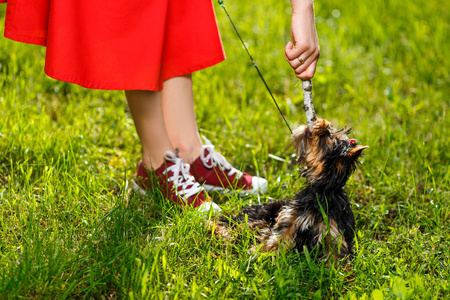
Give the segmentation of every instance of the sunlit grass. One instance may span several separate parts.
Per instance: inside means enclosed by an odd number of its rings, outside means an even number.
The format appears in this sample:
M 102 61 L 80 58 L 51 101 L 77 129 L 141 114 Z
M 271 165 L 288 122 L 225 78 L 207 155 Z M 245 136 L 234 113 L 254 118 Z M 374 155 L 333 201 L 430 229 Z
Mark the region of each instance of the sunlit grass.
M 126 181 L 133 177 L 140 154 L 140 147 L 122 91 L 93 91 L 50 79 L 43 73 L 45 49 L 0 39 L 0 298 L 247 298 L 271 298 L 418 299 L 444 299 L 450 297 L 450 190 L 449 93 L 449 16 L 441 1 L 316 1 L 317 26 L 321 47 L 321 57 L 316 75 L 313 80 L 315 105 L 318 115 L 331 121 L 337 126 L 349 125 L 353 127 L 352 137 L 370 146 L 358 171 L 349 181 L 346 188 L 352 200 L 356 221 L 357 252 L 351 264 L 326 265 L 303 253 L 254 253 L 247 251 L 255 244 L 253 234 L 246 230 L 235 244 L 211 238 L 203 219 L 165 202 L 159 193 L 145 197 L 131 193 Z M 213 196 L 226 213 L 235 213 L 244 205 L 291 197 L 303 185 L 297 166 L 292 163 L 289 133 L 221 8 L 215 7 L 228 59 L 223 63 L 194 75 L 197 115 L 201 130 L 234 165 L 242 166 L 248 172 L 266 177 L 270 183 L 269 193 L 261 197 Z M 289 40 L 290 2 L 269 0 L 257 2 L 226 2 L 227 8 L 292 127 L 305 122 L 299 83 L 284 60 L 284 45 Z M 286 162 L 275 160 L 269 154 L 284 158 Z

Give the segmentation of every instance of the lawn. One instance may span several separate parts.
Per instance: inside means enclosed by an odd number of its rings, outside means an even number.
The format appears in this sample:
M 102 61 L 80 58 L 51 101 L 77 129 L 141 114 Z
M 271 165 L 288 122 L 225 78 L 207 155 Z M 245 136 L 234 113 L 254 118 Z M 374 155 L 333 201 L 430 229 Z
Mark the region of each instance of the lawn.
M 206 220 L 166 202 L 158 192 L 145 198 L 131 191 L 129 180 L 133 178 L 140 155 L 140 146 L 122 91 L 90 90 L 48 78 L 43 72 L 45 48 L 0 39 L 0 299 L 53 298 L 208 299 L 283 298 L 318 299 L 450 299 L 450 144 L 449 140 L 450 74 L 449 8 L 437 0 L 317 1 L 316 12 L 321 51 L 318 70 L 313 80 L 316 113 L 337 126 L 353 126 L 352 136 L 368 146 L 361 165 L 346 186 L 356 218 L 356 253 L 352 262 L 327 264 L 307 254 L 284 251 L 273 253 L 249 252 L 256 239 L 252 232 L 244 231 L 238 241 L 232 243 L 213 238 L 208 231 Z M 214 3 L 227 56 L 226 62 L 194 74 L 197 117 L 201 130 L 233 164 L 269 180 L 269 191 L 262 196 L 211 195 L 227 214 L 237 213 L 245 205 L 292 197 L 304 183 L 295 164 L 288 131 L 220 6 Z M 290 36 L 290 1 L 254 1 L 226 1 L 227 8 L 292 127 L 305 123 L 301 86 L 284 58 L 284 47 Z M 5 5 L 0 10 L 2 33 Z

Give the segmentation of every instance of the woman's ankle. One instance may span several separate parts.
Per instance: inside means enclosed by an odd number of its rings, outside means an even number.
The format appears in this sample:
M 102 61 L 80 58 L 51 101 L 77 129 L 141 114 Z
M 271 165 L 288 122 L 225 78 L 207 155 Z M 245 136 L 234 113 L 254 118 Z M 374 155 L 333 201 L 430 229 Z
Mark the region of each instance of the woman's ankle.
M 159 159 L 155 157 L 156 158 L 153 158 L 148 155 L 143 155 L 142 160 L 143 166 L 148 170 L 155 170 L 159 168 L 164 162 L 164 156 L 161 156 Z
M 175 148 L 174 152 L 178 157 L 182 158 L 185 163 L 190 164 L 196 159 L 200 156 L 202 145 L 201 143 L 195 143 L 190 144 L 178 144 Z

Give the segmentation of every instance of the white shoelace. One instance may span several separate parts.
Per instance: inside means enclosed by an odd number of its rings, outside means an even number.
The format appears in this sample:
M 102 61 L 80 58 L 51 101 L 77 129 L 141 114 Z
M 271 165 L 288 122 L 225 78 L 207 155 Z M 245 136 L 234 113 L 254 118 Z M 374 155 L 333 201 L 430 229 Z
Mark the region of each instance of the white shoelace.
M 223 172 L 228 171 L 228 175 L 232 177 L 235 173 L 238 179 L 242 177 L 243 173 L 238 170 L 231 165 L 220 153 L 215 152 L 214 146 L 206 137 L 202 135 L 202 137 L 206 144 L 202 146 L 202 150 L 200 155 L 200 159 L 207 168 L 212 168 L 218 166 Z M 205 152 L 209 152 L 206 154 L 205 156 Z
M 163 174 L 167 174 L 171 171 L 173 175 L 168 177 L 168 181 L 173 182 L 175 189 L 177 195 L 182 198 L 186 200 L 190 197 L 199 193 L 202 189 L 201 185 L 197 182 L 196 182 L 194 177 L 189 172 L 190 168 L 190 164 L 185 164 L 182 159 L 178 157 L 171 151 L 167 151 L 165 154 L 165 159 L 170 162 L 175 163 L 164 170 Z M 181 190 L 178 189 L 181 187 Z

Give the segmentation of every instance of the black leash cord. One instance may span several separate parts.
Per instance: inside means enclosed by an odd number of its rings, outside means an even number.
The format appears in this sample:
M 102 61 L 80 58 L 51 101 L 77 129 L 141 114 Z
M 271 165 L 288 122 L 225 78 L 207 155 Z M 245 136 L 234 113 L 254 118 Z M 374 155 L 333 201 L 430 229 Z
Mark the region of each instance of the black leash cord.
M 242 39 L 230 16 L 224 4 L 224 0 L 218 0 L 218 2 L 222 8 L 223 8 L 235 31 L 246 51 L 252 62 L 258 73 L 260 77 L 267 89 L 271 97 L 277 108 L 283 119 L 291 134 L 292 134 L 292 131 L 285 117 L 280 108 L 271 91 L 264 78 L 255 62 L 252 57 L 248 49 Z

